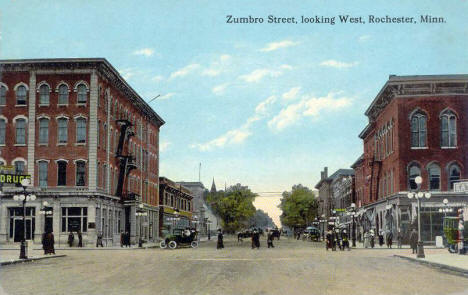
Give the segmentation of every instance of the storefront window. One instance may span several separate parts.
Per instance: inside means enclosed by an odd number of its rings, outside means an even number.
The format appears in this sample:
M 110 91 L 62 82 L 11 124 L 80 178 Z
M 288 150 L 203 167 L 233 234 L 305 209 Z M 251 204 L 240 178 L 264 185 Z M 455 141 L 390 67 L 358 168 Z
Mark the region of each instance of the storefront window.
M 82 232 L 87 232 L 87 207 L 62 207 L 62 221 L 61 232 L 75 232 L 79 230 Z

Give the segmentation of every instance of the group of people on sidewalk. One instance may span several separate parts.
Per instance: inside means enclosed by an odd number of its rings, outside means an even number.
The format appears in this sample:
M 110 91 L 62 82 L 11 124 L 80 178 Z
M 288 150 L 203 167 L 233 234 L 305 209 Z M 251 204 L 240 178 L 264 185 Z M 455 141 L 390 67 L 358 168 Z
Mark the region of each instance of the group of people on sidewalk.
M 350 251 L 349 242 L 349 238 L 347 233 L 344 229 L 341 233 L 337 230 L 334 231 L 330 230 L 327 232 L 326 239 L 326 249 L 328 252 L 328 249 L 332 249 L 332 251 L 336 251 L 336 250 L 337 245 L 342 252 L 345 248 L 349 251 Z
M 259 230 L 255 229 L 253 229 L 251 239 L 251 245 L 252 249 L 259 249 L 260 247 L 260 234 Z M 221 229 L 218 229 L 217 249 L 223 249 L 224 247 L 224 237 L 223 233 Z M 274 236 L 273 230 L 269 230 L 267 233 L 267 242 L 268 248 L 274 248 L 273 242 Z
M 69 233 L 68 240 L 68 244 L 70 248 L 71 246 L 72 248 L 73 244 L 75 238 L 74 235 L 72 231 L 70 231 Z M 80 230 L 77 231 L 78 241 L 78 247 L 83 247 L 83 241 L 82 234 Z
M 55 250 L 54 246 L 55 242 L 53 233 L 51 232 L 47 232 L 42 235 L 42 244 L 45 256 L 46 255 L 50 255 L 55 254 Z

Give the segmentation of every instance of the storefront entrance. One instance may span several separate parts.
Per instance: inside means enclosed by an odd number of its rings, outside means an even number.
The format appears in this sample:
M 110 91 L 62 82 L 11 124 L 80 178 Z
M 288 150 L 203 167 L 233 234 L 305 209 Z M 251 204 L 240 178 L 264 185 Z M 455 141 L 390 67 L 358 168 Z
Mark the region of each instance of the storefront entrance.
M 33 239 L 33 234 L 35 230 L 35 225 L 34 208 L 26 208 L 26 218 L 24 223 L 23 216 L 23 208 L 9 208 L 10 221 L 9 224 L 9 238 L 15 242 L 19 242 L 23 240 L 25 227 L 24 226 L 26 222 L 26 240 L 30 240 Z

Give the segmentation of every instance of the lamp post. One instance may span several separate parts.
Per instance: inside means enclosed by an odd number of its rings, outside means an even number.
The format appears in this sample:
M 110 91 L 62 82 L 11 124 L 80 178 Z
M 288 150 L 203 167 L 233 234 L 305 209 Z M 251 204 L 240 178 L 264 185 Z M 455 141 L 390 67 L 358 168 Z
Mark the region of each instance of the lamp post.
M 444 198 L 446 199 L 443 200 L 444 208 L 439 208 L 438 212 L 439 211 L 441 213 L 443 212 L 444 213 L 444 217 L 446 217 L 446 215 L 448 212 L 452 212 L 453 210 L 452 208 L 448 208 L 448 199 Z
M 355 217 L 356 213 L 355 208 L 356 207 L 355 203 L 351 203 L 351 209 L 350 214 L 352 218 L 352 247 L 356 247 L 356 232 Z
M 31 179 L 26 178 L 21 181 L 21 185 L 23 189 L 23 194 L 14 195 L 13 198 L 15 201 L 19 201 L 22 202 L 23 212 L 23 237 L 21 243 L 20 250 L 20 254 L 19 258 L 22 259 L 27 259 L 27 254 L 26 233 L 26 209 L 25 205 L 27 201 L 32 201 L 36 200 L 36 196 L 25 189 L 31 185 L 30 180 Z
M 44 215 L 44 232 L 47 233 L 47 217 L 53 215 L 53 211 L 51 207 L 49 207 L 49 205 L 47 201 L 43 201 L 42 205 L 44 206 L 39 210 L 39 214 Z
M 425 198 L 429 199 L 431 197 L 431 193 L 429 192 L 422 192 L 420 189 L 422 181 L 422 177 L 418 175 L 415 179 L 415 184 L 416 182 L 417 186 L 416 192 L 408 192 L 407 197 L 411 200 L 413 197 L 417 199 L 418 211 L 418 235 L 417 254 L 417 258 L 425 258 L 423 243 L 421 237 L 421 199 L 425 197 Z
M 212 222 L 211 220 L 207 220 L 206 222 L 208 230 L 207 234 L 208 236 L 208 240 L 210 240 L 211 236 L 211 231 L 210 227 L 212 223 Z

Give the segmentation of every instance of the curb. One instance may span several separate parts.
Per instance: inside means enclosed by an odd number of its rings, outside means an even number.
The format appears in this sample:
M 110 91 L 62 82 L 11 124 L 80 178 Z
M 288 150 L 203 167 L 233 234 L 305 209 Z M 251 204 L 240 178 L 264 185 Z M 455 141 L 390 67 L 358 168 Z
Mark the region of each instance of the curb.
M 394 255 L 394 257 L 395 257 L 422 264 L 431 267 L 446 271 L 453 274 L 465 277 L 468 277 L 468 269 L 465 269 L 457 267 L 447 265 L 438 263 L 410 257 L 398 255 Z
M 0 266 L 23 263 L 35 261 L 40 260 L 56 258 L 65 257 L 68 255 L 61 254 L 61 255 L 48 256 L 42 257 L 33 258 L 23 259 L 16 259 L 16 260 L 0 262 Z

